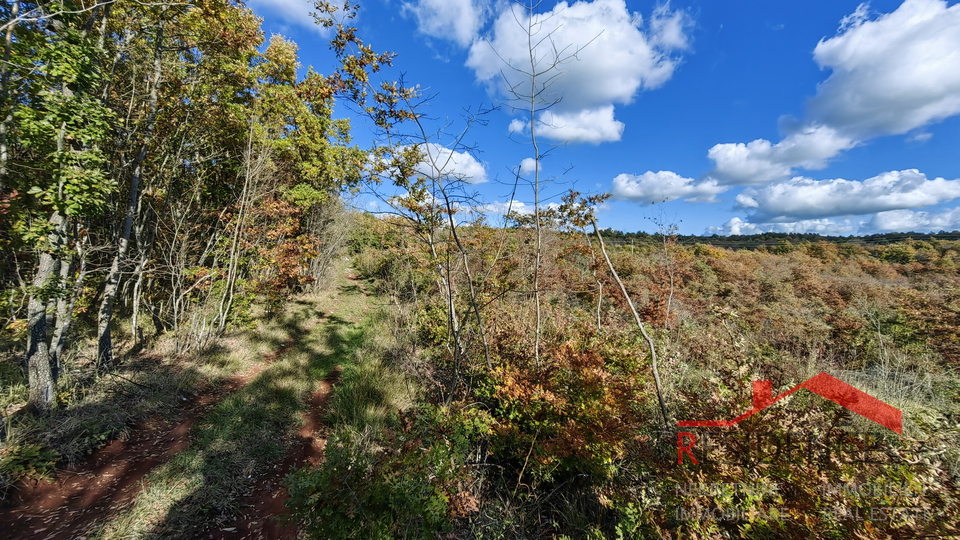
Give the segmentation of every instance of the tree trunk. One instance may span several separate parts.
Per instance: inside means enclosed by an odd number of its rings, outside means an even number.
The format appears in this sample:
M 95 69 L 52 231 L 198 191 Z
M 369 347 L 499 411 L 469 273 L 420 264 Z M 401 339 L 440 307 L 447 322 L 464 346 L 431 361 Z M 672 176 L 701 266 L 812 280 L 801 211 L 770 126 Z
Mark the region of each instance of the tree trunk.
M 262 155 L 255 165 L 253 161 L 253 126 L 252 122 L 248 134 L 247 148 L 245 154 L 245 173 L 238 214 L 231 245 L 229 266 L 225 291 L 220 303 L 218 312 L 217 333 L 224 333 L 232 306 L 238 274 L 240 240 L 244 230 L 244 223 L 248 213 L 249 204 L 252 199 L 253 183 L 260 173 L 263 162 Z
M 461 241 L 457 229 L 457 225 L 456 221 L 453 217 L 454 213 L 454 207 L 445 190 L 441 186 L 440 191 L 443 198 L 444 204 L 447 210 L 448 225 L 453 239 L 460 255 L 469 287 L 470 299 L 471 307 L 476 319 L 483 346 L 485 360 L 489 370 L 493 372 L 493 367 L 484 325 L 480 312 L 477 299 L 478 295 L 474 283 L 474 278 L 469 266 L 469 258 L 465 247 Z
M 79 265 L 71 294 L 68 302 L 66 298 L 62 299 L 58 305 L 58 317 L 53 339 L 51 340 L 52 356 L 51 363 L 54 368 L 54 375 L 55 381 L 59 376 L 59 369 L 63 352 L 66 346 L 68 336 L 72 322 L 76 301 L 80 294 L 86 274 L 86 249 L 84 245 L 89 238 L 85 235 L 81 238 L 76 239 L 76 260 Z M 68 275 L 62 273 L 63 277 L 63 283 L 67 282 Z M 73 265 L 69 265 L 72 275 Z
M 156 35 L 153 72 L 148 104 L 149 111 L 145 128 L 144 139 L 134 160 L 127 208 L 121 236 L 118 242 L 118 248 L 105 282 L 103 296 L 98 314 L 98 350 L 97 363 L 101 368 L 113 364 L 113 355 L 111 329 L 111 320 L 122 271 L 129 248 L 132 225 L 137 206 L 144 163 L 153 134 L 157 114 L 158 88 L 162 72 L 161 57 L 164 27 L 161 19 Z
M 5 112 L 0 108 L 0 113 L 3 117 L 0 121 L 0 195 L 5 188 L 9 155 L 7 138 L 9 126 L 13 120 L 13 104 L 9 97 L 9 68 L 12 49 L 13 32 L 16 25 L 12 24 L 8 27 L 5 37 L 2 66 L 0 64 L 0 107 L 4 108 L 9 107 Z M 19 2 L 14 0 L 11 7 L 11 20 L 16 20 L 19 10 Z
M 57 254 L 62 247 L 63 231 L 67 219 L 55 210 L 48 222 L 54 227 L 49 237 L 50 246 L 40 254 L 38 267 L 32 283 L 32 290 L 28 305 L 28 334 L 26 360 L 28 373 L 29 399 L 28 403 L 30 407 L 41 411 L 51 408 L 55 401 L 55 374 L 51 367 L 51 352 L 48 336 L 49 323 L 48 319 L 47 298 L 55 269 L 58 263 Z
M 656 392 L 664 424 L 665 429 L 669 429 L 669 418 L 663 396 L 661 383 L 658 366 L 658 358 L 653 340 L 647 332 L 645 327 L 639 316 L 626 288 L 612 264 L 607 252 L 595 220 L 591 220 L 594 232 L 598 239 L 601 250 L 608 267 L 622 292 L 629 307 L 642 334 L 648 345 L 651 356 L 655 387 Z

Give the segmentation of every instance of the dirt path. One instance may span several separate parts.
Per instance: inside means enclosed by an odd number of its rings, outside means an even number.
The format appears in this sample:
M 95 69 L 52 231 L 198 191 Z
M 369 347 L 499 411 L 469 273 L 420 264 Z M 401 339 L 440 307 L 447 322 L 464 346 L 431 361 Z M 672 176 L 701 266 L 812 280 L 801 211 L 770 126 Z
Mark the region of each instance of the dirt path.
M 114 520 L 141 496 L 150 473 L 190 446 L 191 432 L 196 424 L 226 397 L 244 388 L 258 377 L 267 367 L 283 358 L 296 344 L 297 336 L 289 336 L 272 352 L 264 355 L 243 373 L 235 375 L 224 383 L 191 399 L 182 409 L 178 419 L 152 418 L 135 427 L 127 438 L 115 440 L 91 455 L 89 459 L 75 468 L 59 471 L 53 481 L 41 481 L 21 487 L 0 511 L 0 537 L 15 539 L 69 540 L 83 538 L 98 526 Z M 339 378 L 343 366 L 339 366 L 318 382 L 309 399 L 309 409 L 303 413 L 304 424 L 299 431 L 299 440 L 291 445 L 284 459 L 262 474 L 241 503 L 242 515 L 231 523 L 206 532 L 198 537 L 218 539 L 297 539 L 298 527 L 294 524 L 284 524 L 280 518 L 287 513 L 285 504 L 289 497 L 282 481 L 293 470 L 306 464 L 318 465 L 322 460 L 326 442 L 322 420 L 333 386 Z M 341 270 L 338 281 L 348 283 L 349 294 L 367 296 L 354 281 L 356 276 L 345 276 Z M 357 305 L 355 309 L 342 314 L 350 318 L 340 323 L 352 324 L 363 313 L 365 305 Z M 336 305 L 342 295 L 334 291 L 324 304 Z M 336 321 L 338 317 L 328 314 L 322 318 Z
M 80 537 L 78 531 L 86 531 L 94 523 L 103 521 L 132 500 L 141 489 L 144 477 L 152 470 L 188 447 L 190 430 L 202 416 L 226 396 L 245 386 L 259 374 L 267 364 L 261 361 L 245 373 L 233 377 L 214 391 L 201 394 L 186 406 L 178 420 L 150 419 L 133 429 L 127 440 L 117 439 L 94 453 L 84 463 L 73 469 L 60 470 L 55 479 L 22 486 L 10 502 L 9 506 L 0 511 L 0 531 L 4 531 L 4 538 L 32 538 L 50 540 L 67 540 Z
M 107 520 L 136 496 L 149 472 L 188 447 L 190 431 L 199 419 L 226 396 L 244 387 L 258 375 L 266 365 L 280 357 L 290 345 L 286 344 L 243 375 L 231 379 L 217 391 L 199 395 L 184 411 L 177 422 L 154 418 L 135 428 L 126 440 L 117 439 L 96 452 L 83 464 L 74 470 L 61 470 L 54 481 L 42 481 L 22 487 L 6 509 L 0 512 L 0 529 L 4 538 L 25 538 L 51 540 L 69 540 L 78 538 L 94 524 Z M 286 513 L 285 503 L 290 498 L 281 482 L 294 469 L 307 464 L 318 465 L 322 459 L 326 439 L 322 434 L 322 418 L 333 386 L 339 378 L 342 368 L 338 367 L 320 382 L 310 398 L 310 408 L 304 415 L 304 425 L 299 431 L 300 441 L 291 447 L 285 459 L 260 478 L 243 504 L 246 511 L 236 522 L 209 533 L 209 538 L 295 540 L 299 529 L 294 525 L 284 525 L 279 518 Z
M 205 538 L 217 539 L 252 540 L 297 540 L 299 528 L 294 524 L 284 523 L 282 519 L 288 512 L 285 505 L 289 497 L 282 479 L 296 468 L 309 464 L 315 466 L 322 462 L 326 439 L 323 433 L 323 415 L 333 387 L 339 379 L 343 368 L 339 366 L 318 384 L 318 388 L 311 394 L 309 410 L 303 414 L 305 425 L 299 430 L 300 442 L 290 448 L 284 460 L 258 480 L 251 494 L 243 501 L 244 513 L 234 522 L 211 531 Z
M 203 537 L 218 540 L 294 540 L 298 538 L 299 526 L 285 522 L 283 518 L 289 514 L 285 505 L 290 496 L 282 482 L 288 473 L 307 464 L 315 466 L 322 462 L 324 449 L 327 441 L 324 429 L 323 418 L 333 387 L 340 378 L 343 367 L 338 365 L 318 386 L 311 395 L 309 410 L 303 414 L 304 424 L 298 432 L 300 443 L 291 446 L 284 460 L 275 466 L 258 480 L 249 496 L 242 502 L 243 514 L 233 522 L 210 531 Z M 327 311 L 327 317 L 342 317 L 353 322 L 358 322 L 366 307 L 366 299 L 359 304 L 350 306 L 337 302 L 349 294 L 364 299 L 372 294 L 365 289 L 363 281 L 357 274 L 340 263 L 334 273 L 335 285 L 323 303 L 329 308 L 337 305 L 337 315 Z

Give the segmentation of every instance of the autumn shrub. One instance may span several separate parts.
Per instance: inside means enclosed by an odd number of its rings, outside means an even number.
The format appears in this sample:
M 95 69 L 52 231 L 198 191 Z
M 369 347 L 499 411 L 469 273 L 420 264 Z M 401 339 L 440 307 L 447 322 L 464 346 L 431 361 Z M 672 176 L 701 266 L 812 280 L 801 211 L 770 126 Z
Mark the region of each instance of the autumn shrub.
M 435 269 L 422 263 L 423 254 L 398 245 L 357 256 L 376 279 L 418 283 L 416 296 L 395 297 L 409 303 L 416 354 L 436 368 L 423 382 L 423 399 L 435 410 L 475 410 L 484 417 L 484 430 L 449 424 L 456 414 L 428 414 L 423 406 L 399 428 L 344 436 L 338 472 L 349 477 L 354 490 L 361 479 L 378 491 L 330 507 L 342 525 L 372 508 L 382 526 L 369 534 L 395 534 L 400 526 L 412 536 L 448 531 L 455 537 L 502 538 L 890 538 L 948 534 L 957 514 L 957 473 L 960 469 L 954 407 L 940 396 L 956 396 L 954 338 L 960 326 L 957 275 L 931 270 L 950 246 L 911 246 L 925 261 L 891 262 L 895 250 L 823 243 L 786 244 L 770 250 L 734 251 L 709 246 L 665 247 L 658 244 L 609 248 L 613 262 L 655 342 L 670 420 L 733 419 L 750 409 L 752 381 L 767 380 L 778 394 L 825 370 L 902 409 L 908 420 L 902 437 L 807 391 L 801 391 L 734 427 L 702 429 L 697 434 L 712 440 L 709 460 L 678 465 L 676 424 L 663 425 L 654 393 L 648 346 L 640 337 L 625 299 L 599 255 L 578 235 L 551 235 L 544 244 L 539 351 L 535 351 L 536 314 L 530 284 L 532 231 L 490 232 L 481 227 L 463 231 L 475 277 L 485 339 L 480 339 L 460 262 L 450 267 L 463 351 L 454 350 L 448 300 L 440 294 Z M 857 521 L 841 511 L 906 505 L 940 512 L 933 522 L 901 514 L 872 522 Z M 889 493 L 876 497 L 830 491 L 832 486 L 866 483 L 930 487 L 894 500 Z M 467 494 L 431 461 L 442 440 L 461 477 L 476 484 Z M 321 504 L 319 484 L 354 497 L 329 471 L 310 480 L 314 504 Z M 777 486 L 763 493 L 733 489 L 703 494 L 683 487 L 706 484 Z M 422 477 L 424 470 L 434 477 L 429 486 L 399 494 L 401 476 Z M 429 509 L 429 516 L 409 517 L 412 501 Z M 420 454 L 409 454 L 409 436 L 422 440 Z M 491 245 L 515 249 L 498 258 L 490 256 Z M 718 508 L 738 519 L 714 518 Z
M 958 510 L 955 494 L 947 487 L 953 484 L 938 460 L 938 451 L 921 438 L 925 430 L 903 437 L 853 417 L 849 411 L 808 392 L 801 392 L 733 427 L 689 429 L 700 439 L 693 453 L 700 461 L 695 467 L 687 456 L 685 465 L 678 464 L 676 451 L 666 460 L 644 445 L 633 446 L 634 482 L 617 484 L 611 496 L 619 506 L 643 502 L 644 530 L 669 531 L 694 538 L 707 538 L 718 535 L 740 538 L 847 538 L 869 531 L 880 537 L 904 537 L 949 531 Z M 743 366 L 718 370 L 701 384 L 681 391 L 680 400 L 689 403 L 677 411 L 689 419 L 731 419 L 748 410 L 751 381 L 774 378 L 774 395 L 800 381 L 774 377 L 776 373 L 757 371 Z M 865 525 L 863 518 L 873 508 L 916 507 L 941 517 L 932 521 L 907 513 Z M 879 486 L 875 492 L 852 490 L 848 486 Z
M 427 406 L 400 416 L 387 428 L 380 431 L 340 429 L 327 444 L 324 463 L 316 469 L 301 469 L 288 479 L 291 500 L 288 504 L 302 523 L 309 538 L 352 539 L 432 538 L 451 529 L 453 519 L 476 513 L 478 502 L 472 491 L 473 472 L 466 466 L 476 455 L 475 442 L 489 432 L 492 419 L 480 409 L 460 409 Z
M 584 474 L 604 479 L 613 474 L 612 463 L 624 453 L 624 445 L 631 440 L 636 429 L 648 421 L 643 406 L 648 397 L 645 356 L 640 352 L 640 344 L 636 338 L 624 336 L 612 339 L 599 339 L 589 331 L 573 330 L 569 341 L 555 345 L 543 355 L 541 366 L 511 362 L 496 367 L 478 396 L 492 403 L 498 421 L 493 442 L 494 454 L 520 465 L 519 476 L 529 473 L 536 482 L 552 481 L 557 478 Z

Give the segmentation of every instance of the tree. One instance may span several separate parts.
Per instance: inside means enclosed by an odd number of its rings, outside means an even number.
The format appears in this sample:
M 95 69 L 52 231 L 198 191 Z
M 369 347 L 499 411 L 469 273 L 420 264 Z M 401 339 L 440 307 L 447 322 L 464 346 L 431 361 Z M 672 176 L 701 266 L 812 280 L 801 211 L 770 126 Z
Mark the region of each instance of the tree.
M 563 97 L 552 91 L 553 86 L 563 75 L 562 66 L 576 59 L 577 54 L 590 43 L 581 46 L 567 45 L 559 46 L 552 38 L 557 29 L 550 29 L 550 16 L 539 13 L 540 0 L 531 0 L 525 3 L 518 3 L 512 8 L 515 20 L 526 38 L 528 57 L 520 62 L 513 62 L 497 53 L 508 68 L 501 75 L 509 97 L 508 106 L 528 116 L 526 123 L 533 152 L 532 180 L 531 185 L 534 199 L 533 220 L 536 236 L 532 282 L 536 315 L 534 342 L 534 352 L 537 364 L 540 364 L 541 342 L 543 319 L 541 300 L 542 294 L 543 235 L 544 221 L 542 198 L 541 162 L 546 153 L 541 151 L 541 144 L 538 135 L 542 114 L 559 103 Z M 518 167 L 517 173 L 518 181 L 522 171 Z
M 19 91 L 16 96 L 9 96 L 6 105 L 14 109 L 15 125 L 9 126 L 18 138 L 17 155 L 7 159 L 7 176 L 13 190 L 30 196 L 12 214 L 14 245 L 35 249 L 38 261 L 29 290 L 27 314 L 27 365 L 30 384 L 30 405 L 42 409 L 52 406 L 59 362 L 72 316 L 71 305 L 79 289 L 69 282 L 82 280 L 83 273 L 76 274 L 77 256 L 81 267 L 85 264 L 86 229 L 82 224 L 102 213 L 105 199 L 114 184 L 105 171 L 106 160 L 103 149 L 107 139 L 112 115 L 97 97 L 103 74 L 97 37 L 90 30 L 97 14 L 95 10 L 91 13 L 65 13 L 46 17 L 36 25 L 14 27 L 14 49 L 10 66 L 22 66 L 16 80 Z
M 627 289 L 616 270 L 610 258 L 596 222 L 594 208 L 607 199 L 609 195 L 594 196 L 583 198 L 576 191 L 570 191 L 564 198 L 564 203 L 559 212 L 574 226 L 580 228 L 590 225 L 598 241 L 601 253 L 630 310 L 635 322 L 648 346 L 651 358 L 651 364 L 658 402 L 665 430 L 670 428 L 670 418 L 665 404 L 659 370 L 659 362 L 655 344 L 638 313 L 633 301 Z
M 97 333 L 97 365 L 108 370 L 118 356 L 113 338 L 118 318 L 129 316 L 137 345 L 145 343 L 143 321 L 147 313 L 156 334 L 173 330 L 181 348 L 199 347 L 243 317 L 243 307 L 258 293 L 277 306 L 317 274 L 318 239 L 327 225 L 325 208 L 337 206 L 340 190 L 354 188 L 368 173 L 369 153 L 351 144 L 349 121 L 332 117 L 336 98 L 356 103 L 386 127 L 407 117 L 399 103 L 406 90 L 389 83 L 372 90 L 369 76 L 391 61 L 392 55 L 373 52 L 344 21 L 355 15 L 356 5 L 316 4 L 336 31 L 333 43 L 340 64 L 326 77 L 311 71 L 298 81 L 296 45 L 277 36 L 261 54 L 263 36 L 256 16 L 240 3 L 213 0 L 193 3 L 61 2 L 16 2 L 0 8 L 8 20 L 0 26 L 4 40 L 0 82 L 0 284 L 11 320 L 0 332 L 15 332 L 23 321 L 32 404 L 41 410 L 53 404 L 60 356 L 69 348 L 76 305 L 95 305 Z

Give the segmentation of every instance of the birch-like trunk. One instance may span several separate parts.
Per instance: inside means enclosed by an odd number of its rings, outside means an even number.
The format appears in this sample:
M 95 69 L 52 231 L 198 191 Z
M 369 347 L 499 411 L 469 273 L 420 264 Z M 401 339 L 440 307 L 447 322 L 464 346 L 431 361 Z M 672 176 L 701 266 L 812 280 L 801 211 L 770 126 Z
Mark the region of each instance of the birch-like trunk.
M 3 61 L 0 65 L 0 105 L 9 107 L 0 120 L 0 193 L 5 189 L 9 155 L 8 144 L 8 129 L 13 120 L 14 107 L 9 92 L 10 61 L 12 50 L 14 24 L 10 24 L 5 35 L 3 55 Z M 13 0 L 11 8 L 11 20 L 15 20 L 19 12 L 19 1 Z
M 157 29 L 153 71 L 148 103 L 149 111 L 145 128 L 144 139 L 139 150 L 134 159 L 128 202 L 124 223 L 117 250 L 105 282 L 103 296 L 98 314 L 98 352 L 97 361 L 99 366 L 110 366 L 113 362 L 113 355 L 111 329 L 111 319 L 120 281 L 122 269 L 125 263 L 129 249 L 131 231 L 139 195 L 144 163 L 153 135 L 157 113 L 158 89 L 162 72 L 161 57 L 164 27 L 162 19 Z
M 221 298 L 217 316 L 217 333 L 221 334 L 225 331 L 234 298 L 238 276 L 240 249 L 240 243 L 245 227 L 245 221 L 249 212 L 249 206 L 252 196 L 253 184 L 264 163 L 263 156 L 254 164 L 253 159 L 253 143 L 254 135 L 253 124 L 251 124 L 248 134 L 247 148 L 245 152 L 245 169 L 244 182 L 241 194 L 239 209 L 231 243 L 230 256 L 228 268 L 227 281 L 224 294 Z
M 658 366 L 658 358 L 654 341 L 647 331 L 624 284 L 615 269 L 610 259 L 595 220 L 591 220 L 591 224 L 600 246 L 601 251 L 609 269 L 620 289 L 649 348 L 652 364 L 652 371 L 654 376 L 655 388 L 664 424 L 665 429 L 669 429 L 670 425 L 669 418 L 662 391 L 662 386 Z
M 49 248 L 40 253 L 38 266 L 32 282 L 32 288 L 28 306 L 28 328 L 26 360 L 29 390 L 28 404 L 33 408 L 41 410 L 49 409 L 55 403 L 55 374 L 51 364 L 51 348 L 48 339 L 50 324 L 48 313 L 48 297 L 51 293 L 50 288 L 59 261 L 58 254 L 63 244 L 63 236 L 66 218 L 55 210 L 48 221 L 53 229 L 49 236 Z

